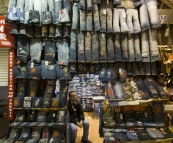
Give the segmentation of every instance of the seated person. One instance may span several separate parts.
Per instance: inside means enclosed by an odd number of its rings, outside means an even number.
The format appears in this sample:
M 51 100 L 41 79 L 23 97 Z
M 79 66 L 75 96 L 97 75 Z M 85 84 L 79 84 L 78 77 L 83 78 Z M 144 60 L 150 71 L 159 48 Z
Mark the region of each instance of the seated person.
M 72 91 L 70 92 L 69 93 L 69 97 L 68 106 L 70 118 L 70 133 L 71 143 L 76 143 L 77 130 L 77 126 L 81 128 L 83 127 L 83 134 L 81 142 L 88 143 L 92 143 L 92 142 L 88 140 L 89 128 L 89 122 L 85 120 L 84 119 L 84 115 L 81 104 L 77 101 L 76 94 L 76 92 Z

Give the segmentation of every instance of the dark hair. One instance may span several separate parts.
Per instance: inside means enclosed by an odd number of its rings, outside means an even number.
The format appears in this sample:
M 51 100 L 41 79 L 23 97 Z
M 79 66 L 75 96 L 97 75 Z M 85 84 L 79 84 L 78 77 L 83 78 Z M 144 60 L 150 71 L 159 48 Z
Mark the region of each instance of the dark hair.
M 70 97 L 72 92 L 73 92 L 75 91 L 70 91 L 69 93 L 69 97 Z

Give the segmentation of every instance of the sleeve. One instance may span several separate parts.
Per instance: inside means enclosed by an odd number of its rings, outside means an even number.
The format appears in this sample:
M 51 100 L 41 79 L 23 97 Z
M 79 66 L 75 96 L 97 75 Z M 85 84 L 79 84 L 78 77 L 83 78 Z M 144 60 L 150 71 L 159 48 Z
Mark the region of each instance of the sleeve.
M 79 116 L 79 121 L 86 119 L 85 118 L 81 104 L 78 104 L 79 108 L 78 114 Z
M 72 108 L 71 110 L 71 106 L 69 102 L 67 106 L 68 108 L 70 119 L 70 123 L 72 123 L 76 124 L 79 120 L 79 118 L 73 116 L 71 112 Z

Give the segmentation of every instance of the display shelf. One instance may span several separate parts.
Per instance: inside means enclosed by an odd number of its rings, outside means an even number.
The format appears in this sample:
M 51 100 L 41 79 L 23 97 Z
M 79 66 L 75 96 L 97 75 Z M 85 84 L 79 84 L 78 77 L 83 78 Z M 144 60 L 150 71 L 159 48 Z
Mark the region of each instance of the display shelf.
M 33 110 L 46 111 L 66 111 L 67 109 L 67 107 L 63 108 L 26 108 L 22 107 L 24 108 L 12 108 L 15 110 Z

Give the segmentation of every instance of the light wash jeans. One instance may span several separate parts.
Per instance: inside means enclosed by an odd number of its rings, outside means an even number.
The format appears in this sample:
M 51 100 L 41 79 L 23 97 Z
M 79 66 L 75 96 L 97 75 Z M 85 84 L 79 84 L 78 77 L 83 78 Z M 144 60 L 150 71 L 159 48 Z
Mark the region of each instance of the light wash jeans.
M 98 33 L 94 32 L 93 32 L 91 36 L 92 36 L 92 63 L 99 63 L 99 44 L 98 37 Z
M 134 62 L 135 61 L 135 57 L 134 46 L 133 39 L 133 35 L 128 35 L 127 41 L 129 56 L 129 60 L 130 62 Z
M 122 61 L 122 56 L 121 49 L 120 38 L 120 34 L 118 33 L 114 35 L 114 41 L 115 55 L 115 61 Z
M 135 60 L 138 61 L 142 61 L 142 57 L 140 43 L 140 36 L 137 34 L 135 34 L 133 35 L 134 39 L 133 37 L 134 42 L 133 40 L 134 44 L 135 56 Z
M 62 25 L 59 20 L 60 10 L 61 12 L 62 6 L 62 0 L 60 0 L 56 1 L 58 0 L 54 0 L 54 11 L 55 11 L 53 23 L 55 24 Z M 53 8 L 53 7 L 52 6 L 52 8 Z
M 20 23 L 24 23 L 24 9 L 25 1 L 23 0 L 17 0 L 17 2 L 16 7 L 19 8 L 20 8 Z
M 126 62 L 129 61 L 129 55 L 128 51 L 127 38 L 127 34 L 121 34 L 121 41 L 122 55 L 122 61 Z
M 93 13 L 94 25 L 94 29 L 95 31 L 99 31 L 100 29 L 100 21 L 99 12 L 98 5 L 97 4 L 93 4 Z
M 72 62 L 76 62 L 77 59 L 76 58 L 77 42 L 77 36 L 76 32 L 72 31 L 71 30 L 70 41 L 70 56 L 69 61 Z
M 33 0 L 25 0 L 25 4 L 24 15 L 25 19 L 24 20 L 24 24 L 28 24 L 29 15 L 29 11 L 32 10 L 33 10 Z
M 71 143 L 76 143 L 77 132 L 78 130 L 77 126 L 73 123 L 70 123 L 70 131 L 71 137 L 70 135 L 71 139 Z M 88 140 L 89 130 L 89 122 L 86 120 L 84 120 L 83 123 L 83 133 L 82 140 L 87 141 Z
M 43 0 L 33 0 L 34 10 L 35 10 L 39 11 L 40 17 L 40 21 L 41 23 L 42 14 L 42 10 L 41 1 Z
M 80 33 L 79 31 L 77 36 L 78 46 L 78 62 L 85 62 L 85 52 L 84 54 L 85 51 L 84 46 L 85 48 L 85 43 L 84 34 L 81 30 Z
M 72 19 L 72 25 L 71 29 L 74 30 L 78 29 L 79 23 L 79 9 L 78 11 L 79 8 L 78 3 L 74 3 L 73 6 L 73 12 L 72 16 L 73 14 Z
M 85 35 L 85 56 L 86 62 L 91 62 L 92 61 L 91 50 L 92 43 L 91 42 L 91 33 L 90 32 L 86 32 Z

